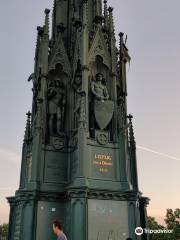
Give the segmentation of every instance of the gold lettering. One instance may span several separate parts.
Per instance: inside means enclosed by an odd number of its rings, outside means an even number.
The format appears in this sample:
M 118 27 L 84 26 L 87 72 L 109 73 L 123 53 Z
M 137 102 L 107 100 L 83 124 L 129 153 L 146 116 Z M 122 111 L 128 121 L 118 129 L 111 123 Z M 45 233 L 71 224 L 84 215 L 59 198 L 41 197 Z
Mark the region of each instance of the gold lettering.
M 106 160 L 107 160 L 111 161 L 112 159 L 112 157 L 108 154 L 109 155 L 101 154 L 95 154 L 95 159 Z
M 112 166 L 112 163 L 110 162 L 102 161 L 102 165 L 111 166 Z

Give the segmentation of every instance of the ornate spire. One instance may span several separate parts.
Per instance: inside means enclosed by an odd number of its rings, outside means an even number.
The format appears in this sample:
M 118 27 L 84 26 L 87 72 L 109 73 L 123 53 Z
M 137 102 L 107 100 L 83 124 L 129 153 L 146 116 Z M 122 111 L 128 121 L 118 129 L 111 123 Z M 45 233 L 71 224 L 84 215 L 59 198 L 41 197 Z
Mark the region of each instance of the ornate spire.
M 26 127 L 25 131 L 24 142 L 26 142 L 28 144 L 31 138 L 31 115 L 30 111 L 26 114 L 27 116 Z
M 134 149 L 136 148 L 136 144 L 134 134 L 133 126 L 132 121 L 133 117 L 130 113 L 127 117 L 129 120 L 130 125 L 129 130 L 129 137 L 130 147 Z

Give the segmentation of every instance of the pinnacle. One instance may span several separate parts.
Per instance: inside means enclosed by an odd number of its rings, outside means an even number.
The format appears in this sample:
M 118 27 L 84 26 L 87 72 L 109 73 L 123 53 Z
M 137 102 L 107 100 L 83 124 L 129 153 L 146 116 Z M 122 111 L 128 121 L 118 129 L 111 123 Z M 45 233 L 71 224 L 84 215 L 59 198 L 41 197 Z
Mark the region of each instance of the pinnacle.
M 44 13 L 45 11 L 45 14 L 49 14 L 50 12 L 50 10 L 49 9 L 45 9 Z

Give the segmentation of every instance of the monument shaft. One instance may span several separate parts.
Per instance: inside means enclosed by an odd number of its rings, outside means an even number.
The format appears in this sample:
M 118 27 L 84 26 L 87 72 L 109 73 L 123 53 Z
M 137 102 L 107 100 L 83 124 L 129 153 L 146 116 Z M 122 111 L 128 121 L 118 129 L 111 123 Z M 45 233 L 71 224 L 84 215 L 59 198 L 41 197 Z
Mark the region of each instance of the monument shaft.
M 52 18 L 52 35 L 49 34 L 49 10 L 45 9 L 45 25 L 37 28 L 37 39 L 34 70 L 29 79 L 33 84 L 33 96 L 32 111 L 28 113 L 26 128 L 23 146 L 20 185 L 14 197 L 8 197 L 11 209 L 10 216 L 9 240 L 46 240 L 53 239 L 52 224 L 53 219 L 62 219 L 65 232 L 69 240 L 124 240 L 129 237 L 133 239 L 147 239 L 147 236 L 137 237 L 134 232 L 136 227 L 146 227 L 146 207 L 149 198 L 143 198 L 138 186 L 136 148 L 132 123 L 132 116 L 127 116 L 126 64 L 131 60 L 122 32 L 119 36 L 119 48 L 116 47 L 113 17 L 113 9 L 107 6 L 107 0 L 102 4 L 101 0 L 55 0 Z

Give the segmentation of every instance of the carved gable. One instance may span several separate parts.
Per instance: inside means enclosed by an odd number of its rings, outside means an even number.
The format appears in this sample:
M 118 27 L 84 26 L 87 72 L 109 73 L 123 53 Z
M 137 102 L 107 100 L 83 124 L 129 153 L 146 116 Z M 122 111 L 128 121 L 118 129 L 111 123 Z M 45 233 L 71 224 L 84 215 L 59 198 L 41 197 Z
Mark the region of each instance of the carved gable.
M 103 62 L 110 70 L 111 66 L 110 59 L 110 55 L 101 30 L 99 26 L 98 28 L 94 38 L 91 48 L 89 52 L 89 63 L 91 62 L 95 62 L 96 56 L 98 55 L 102 57 L 103 58 Z
M 63 68 L 63 72 L 65 72 L 69 77 L 71 74 L 71 69 L 69 59 L 65 48 L 64 45 L 61 35 L 59 35 L 59 38 L 55 45 L 51 55 L 50 58 L 49 71 L 55 69 L 57 64 L 61 64 Z

